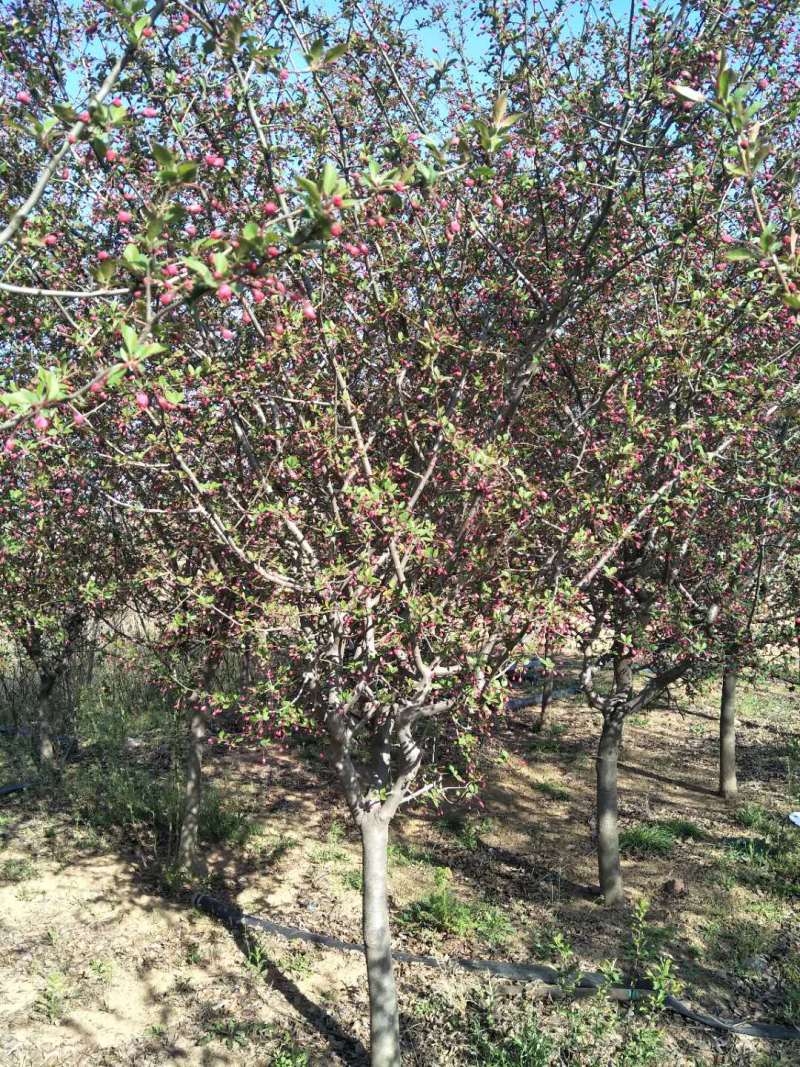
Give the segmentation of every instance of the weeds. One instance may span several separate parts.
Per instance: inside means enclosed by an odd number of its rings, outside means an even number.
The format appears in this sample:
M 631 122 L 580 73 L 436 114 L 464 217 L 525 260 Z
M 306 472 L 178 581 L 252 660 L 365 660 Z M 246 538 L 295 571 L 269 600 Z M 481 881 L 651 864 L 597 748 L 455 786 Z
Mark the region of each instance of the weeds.
M 360 893 L 363 889 L 363 876 L 361 870 L 350 870 L 341 875 L 344 885 L 353 890 Z
M 619 846 L 621 851 L 642 857 L 651 856 L 663 856 L 670 855 L 675 847 L 676 839 L 674 835 L 662 825 L 647 825 L 641 824 L 624 829 L 619 836 Z
M 7 860 L 2 869 L 3 878 L 8 881 L 14 883 L 19 883 L 28 881 L 34 878 L 37 872 L 35 866 L 27 859 Z
M 93 959 L 90 963 L 90 968 L 94 975 L 102 982 L 106 983 L 111 980 L 113 973 L 113 969 L 110 963 L 103 959 Z
M 512 932 L 512 928 L 500 909 L 484 903 L 466 904 L 455 897 L 450 888 L 451 873 L 448 868 L 440 868 L 436 871 L 435 888 L 420 900 L 407 906 L 400 915 L 400 923 L 426 927 L 446 933 L 462 936 L 473 933 L 478 934 L 490 943 L 499 944 Z
M 435 866 L 437 861 L 432 854 L 414 845 L 403 842 L 389 844 L 388 849 L 389 863 L 400 867 L 417 864 Z
M 707 840 L 707 835 L 698 824 L 690 820 L 680 818 L 666 819 L 658 825 L 662 827 L 669 833 L 682 840 L 688 840 L 703 841 Z
M 311 970 L 311 964 L 308 956 L 306 952 L 299 948 L 287 951 L 280 959 L 280 965 L 287 973 L 296 977 L 303 977 L 309 974 Z
M 36 1000 L 33 1011 L 50 1023 L 54 1023 L 63 1015 L 71 995 L 68 989 L 66 977 L 61 971 L 52 971 L 45 976 L 45 989 Z
M 740 824 L 747 829 L 760 830 L 766 829 L 773 821 L 769 811 L 762 805 L 755 803 L 750 803 L 738 812 L 737 817 Z
M 490 832 L 495 828 L 492 820 L 487 818 L 479 819 L 468 819 L 446 818 L 443 822 L 445 829 L 454 836 L 459 847 L 470 852 L 475 852 L 482 846 L 481 834 Z
M 561 800 L 567 800 L 571 797 L 569 790 L 547 781 L 533 783 L 533 788 L 544 795 L 552 799 Z
M 267 1024 L 259 1022 L 251 1022 L 239 1023 L 231 1019 L 217 1019 L 208 1023 L 203 1027 L 204 1035 L 199 1041 L 197 1045 L 204 1046 L 215 1040 L 222 1042 L 229 1050 L 246 1047 L 251 1040 L 261 1040 L 271 1035 L 274 1031 L 274 1024 Z

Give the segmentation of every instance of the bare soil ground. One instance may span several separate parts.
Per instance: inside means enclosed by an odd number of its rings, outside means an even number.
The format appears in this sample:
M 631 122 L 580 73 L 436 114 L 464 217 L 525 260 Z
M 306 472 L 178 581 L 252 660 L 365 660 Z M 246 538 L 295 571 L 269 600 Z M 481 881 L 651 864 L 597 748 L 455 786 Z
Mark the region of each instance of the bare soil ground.
M 0 816 L 0 1064 L 43 1066 L 272 1064 L 276 1067 L 367 1063 L 365 967 L 361 958 L 267 936 L 243 940 L 191 907 L 185 887 L 165 875 L 149 832 L 101 835 L 62 798 L 30 792 L 6 798 Z M 739 735 L 740 797 L 732 806 L 716 796 L 716 693 L 656 709 L 628 725 L 620 776 L 621 829 L 683 818 L 703 835 L 674 842 L 669 855 L 625 858 L 624 875 L 631 902 L 648 899 L 646 954 L 672 958 L 690 1004 L 728 1017 L 800 1023 L 800 883 L 794 898 L 762 861 L 763 830 L 743 825 L 741 811 L 757 804 L 763 819 L 779 819 L 800 806 L 793 731 L 800 731 L 800 686 L 773 683 L 742 692 Z M 397 948 L 438 955 L 552 962 L 558 931 L 587 971 L 615 958 L 623 970 L 634 962 L 630 910 L 607 912 L 598 903 L 593 835 L 594 753 L 600 725 L 577 697 L 557 701 L 552 732 L 536 733 L 537 707 L 511 717 L 491 754 L 482 811 L 413 812 L 396 820 L 389 885 Z M 301 759 L 274 751 L 241 749 L 210 752 L 206 778 L 234 792 L 258 827 L 245 846 L 208 848 L 206 889 L 258 916 L 358 942 L 360 913 L 358 845 L 326 763 L 313 751 Z M 475 1014 L 475 992 L 462 976 L 400 965 L 399 984 L 409 1064 L 482 1064 L 464 1029 Z M 791 1046 L 720 1035 L 664 1014 L 660 1021 L 664 1044 L 654 1062 L 693 1067 L 702 1064 L 782 1065 L 800 1063 L 800 1044 Z M 432 889 L 437 867 L 449 867 L 455 897 L 498 907 L 511 929 L 457 936 L 404 921 L 407 906 Z M 539 1002 L 524 1008 L 545 1032 L 565 1026 L 562 1007 Z M 572 1064 L 630 1062 L 599 1042 L 596 1061 L 575 1054 Z M 512 1025 L 517 1002 L 494 1013 Z M 663 887 L 678 878 L 686 888 L 676 895 Z M 67 775 L 80 773 L 80 756 Z

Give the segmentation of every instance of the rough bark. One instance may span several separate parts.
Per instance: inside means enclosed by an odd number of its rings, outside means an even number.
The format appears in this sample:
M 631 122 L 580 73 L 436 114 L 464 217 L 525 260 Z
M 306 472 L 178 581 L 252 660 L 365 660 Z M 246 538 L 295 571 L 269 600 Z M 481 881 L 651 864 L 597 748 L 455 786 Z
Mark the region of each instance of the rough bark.
M 200 866 L 198 855 L 200 814 L 202 797 L 202 765 L 203 751 L 206 738 L 206 721 L 201 702 L 208 692 L 212 683 L 217 662 L 209 656 L 204 671 L 200 692 L 195 694 L 190 722 L 189 741 L 186 770 L 183 814 L 177 860 L 179 866 L 193 872 Z
M 734 663 L 727 663 L 723 673 L 720 712 L 719 777 L 719 794 L 728 801 L 736 797 L 737 791 L 736 756 L 736 696 L 737 670 Z
M 552 720 L 551 707 L 553 688 L 553 674 L 552 670 L 548 670 L 544 673 L 539 725 L 541 732 L 550 726 Z M 551 652 L 551 639 L 548 631 L 545 641 L 545 658 L 549 660 Z
M 40 773 L 47 776 L 55 777 L 58 772 L 58 767 L 55 754 L 55 712 L 52 696 L 56 678 L 55 674 L 43 670 L 40 674 L 40 682 L 37 698 L 39 718 L 38 749 L 38 757 Z
M 370 1007 L 371 1054 L 371 1067 L 400 1067 L 401 1061 L 397 996 L 392 961 L 388 904 L 388 822 L 366 814 L 360 821 L 363 853 L 363 934 L 366 957 Z
M 206 734 L 205 715 L 196 704 L 190 720 L 189 744 L 186 771 L 183 815 L 177 861 L 180 867 L 192 871 L 196 869 L 198 862 L 199 825 L 202 794 L 202 757 Z
M 614 671 L 614 694 L 620 694 L 632 692 L 633 684 L 633 657 L 631 653 L 621 648 L 614 648 L 614 655 L 613 663 Z
M 597 793 L 597 845 L 600 888 L 606 906 L 616 906 L 624 901 L 623 887 L 619 852 L 617 766 L 624 718 L 621 712 L 614 710 L 604 714 L 603 726 L 596 761 Z

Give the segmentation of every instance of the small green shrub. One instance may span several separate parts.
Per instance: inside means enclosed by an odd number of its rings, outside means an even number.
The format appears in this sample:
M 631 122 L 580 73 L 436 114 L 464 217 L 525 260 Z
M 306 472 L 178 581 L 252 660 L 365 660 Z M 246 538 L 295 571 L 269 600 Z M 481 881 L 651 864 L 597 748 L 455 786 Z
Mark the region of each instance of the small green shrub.
M 659 825 L 679 839 L 685 840 L 705 841 L 707 836 L 700 826 L 693 821 L 681 818 L 674 818 L 662 821 Z
M 773 821 L 769 811 L 762 805 L 755 803 L 749 803 L 738 812 L 737 819 L 742 826 L 749 829 L 762 830 L 769 826 Z
M 361 870 L 348 870 L 342 876 L 342 882 L 349 888 L 360 893 L 363 888 L 363 876 Z
M 36 876 L 36 868 L 28 859 L 19 859 L 17 860 L 9 860 L 4 863 L 2 872 L 5 880 L 16 883 L 28 881 Z
M 388 849 L 389 865 L 393 864 L 399 867 L 417 864 L 435 866 L 437 861 L 432 854 L 414 845 L 403 842 L 389 844 Z
M 501 943 L 513 929 L 499 908 L 484 903 L 466 904 L 455 897 L 450 888 L 451 873 L 448 868 L 438 868 L 436 873 L 435 888 L 423 898 L 407 906 L 400 915 L 401 923 L 428 927 L 446 933 L 462 936 L 472 933 L 478 933 L 491 943 Z
M 454 836 L 459 847 L 471 852 L 477 851 L 482 844 L 480 835 L 490 831 L 495 827 L 491 819 L 464 819 L 453 817 L 443 819 L 444 828 Z
M 551 1057 L 556 1048 L 553 1039 L 541 1032 L 538 1022 L 534 1020 L 526 1020 L 509 1034 L 503 1034 L 499 1027 L 495 1028 L 490 1020 L 488 1025 L 474 1020 L 470 1037 L 471 1050 L 475 1055 L 478 1063 L 485 1067 L 546 1067 L 553 1062 Z
M 640 824 L 629 827 L 619 834 L 619 845 L 621 851 L 642 857 L 651 856 L 663 856 L 671 854 L 676 844 L 676 837 L 661 824 Z
M 548 781 L 538 782 L 533 783 L 533 788 L 544 795 L 552 799 L 561 800 L 567 800 L 571 797 L 569 790 Z
M 198 1043 L 201 1047 L 215 1040 L 221 1041 L 228 1049 L 243 1048 L 247 1046 L 250 1040 L 262 1039 L 270 1035 L 274 1030 L 274 1024 L 267 1024 L 259 1022 L 251 1022 L 239 1023 L 231 1019 L 217 1019 L 208 1023 L 203 1027 L 204 1035 Z

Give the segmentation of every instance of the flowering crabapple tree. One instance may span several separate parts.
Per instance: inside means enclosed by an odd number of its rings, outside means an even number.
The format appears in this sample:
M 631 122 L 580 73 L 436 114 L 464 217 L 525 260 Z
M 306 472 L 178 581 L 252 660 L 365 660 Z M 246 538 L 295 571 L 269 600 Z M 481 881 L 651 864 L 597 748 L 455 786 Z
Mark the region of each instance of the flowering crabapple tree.
M 38 733 L 37 752 L 42 775 L 53 776 L 58 772 L 54 740 L 57 729 L 54 690 L 69 668 L 70 662 L 90 622 L 101 622 L 120 606 L 126 587 L 124 561 L 120 558 L 119 541 L 112 510 L 105 508 L 94 487 L 63 461 L 63 451 L 56 446 L 57 455 L 49 454 L 44 442 L 26 464 L 4 464 L 0 471 L 0 578 L 3 588 L 0 621 L 3 633 L 26 655 L 37 674 Z
M 405 21 L 413 10 L 360 2 L 314 14 L 281 0 L 269 11 L 171 1 L 145 9 L 118 0 L 110 9 L 57 5 L 70 32 L 63 65 L 89 40 L 86 85 L 32 61 L 30 37 L 14 34 L 8 100 L 14 100 L 9 153 L 40 160 L 35 178 L 6 193 L 7 223 L 0 236 L 4 274 L 5 464 L 25 467 L 39 451 L 33 423 L 41 417 L 75 463 L 92 463 L 132 523 L 140 509 L 183 511 L 163 522 L 165 559 L 181 560 L 193 545 L 213 564 L 214 606 L 230 615 L 235 636 L 283 658 L 259 689 L 253 728 L 276 737 L 292 719 L 314 724 L 325 740 L 364 848 L 363 914 L 374 1067 L 400 1063 L 397 998 L 392 969 L 386 874 L 389 822 L 404 804 L 477 788 L 423 757 L 442 736 L 465 749 L 492 730 L 504 702 L 503 669 L 523 641 L 542 647 L 545 631 L 559 632 L 654 514 L 685 506 L 678 488 L 698 486 L 713 449 L 695 449 L 693 364 L 671 334 L 680 302 L 713 291 L 711 333 L 727 324 L 702 253 L 699 278 L 687 243 L 696 230 L 707 240 L 719 181 L 708 164 L 716 144 L 712 123 L 690 123 L 668 86 L 690 68 L 706 70 L 723 39 L 760 57 L 777 48 L 773 23 L 736 4 L 723 19 L 690 2 L 672 16 L 634 7 L 624 25 L 603 5 L 563 26 L 522 2 L 504 12 L 475 9 L 483 54 L 431 67 Z M 31 385 L 33 353 L 53 367 Z M 674 387 L 687 410 L 669 412 Z M 162 550 L 153 539 L 153 575 Z

